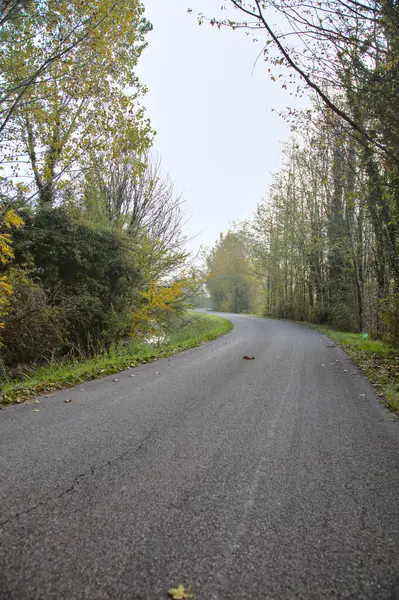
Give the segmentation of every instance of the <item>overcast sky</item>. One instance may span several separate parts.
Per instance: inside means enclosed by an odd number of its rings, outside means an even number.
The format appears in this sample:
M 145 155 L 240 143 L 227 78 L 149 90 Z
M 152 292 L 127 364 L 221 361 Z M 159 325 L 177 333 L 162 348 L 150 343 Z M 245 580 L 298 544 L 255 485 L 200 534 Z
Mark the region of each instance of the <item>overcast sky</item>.
M 281 143 L 289 137 L 287 124 L 272 109 L 281 109 L 292 103 L 292 98 L 278 84 L 271 81 L 265 63 L 261 60 L 253 67 L 262 45 L 253 43 L 242 31 L 212 29 L 208 24 L 198 25 L 195 14 L 201 11 L 207 14 L 219 14 L 220 0 L 144 0 L 146 14 L 155 28 L 148 38 L 149 45 L 140 59 L 139 76 L 150 89 L 143 102 L 157 134 L 153 150 L 161 155 L 163 166 L 185 199 L 184 210 L 188 220 L 187 234 L 196 238 L 190 242 L 190 249 L 195 250 L 201 245 L 210 246 L 222 231 L 227 231 L 230 222 L 251 216 L 258 201 L 266 195 L 272 172 L 278 168 L 281 158 Z M 193 8 L 193 14 L 188 14 L 187 7 Z

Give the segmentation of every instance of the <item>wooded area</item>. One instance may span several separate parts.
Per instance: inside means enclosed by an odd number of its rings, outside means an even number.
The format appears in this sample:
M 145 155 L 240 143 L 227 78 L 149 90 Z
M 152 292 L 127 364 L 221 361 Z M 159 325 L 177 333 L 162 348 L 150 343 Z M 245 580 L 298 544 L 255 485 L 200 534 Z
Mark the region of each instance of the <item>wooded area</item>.
M 212 275 L 208 285 L 215 307 L 223 310 L 261 312 L 267 315 L 327 324 L 350 331 L 367 331 L 399 342 L 399 256 L 398 251 L 399 179 L 399 5 L 396 1 L 368 2 L 332 0 L 302 4 L 289 0 L 282 2 L 243 2 L 231 0 L 242 20 L 210 21 L 213 26 L 242 28 L 265 43 L 262 54 L 267 63 L 270 76 L 294 94 L 302 94 L 304 86 L 314 92 L 311 108 L 304 111 L 291 111 L 286 115 L 292 126 L 292 138 L 285 148 L 283 168 L 275 175 L 266 199 L 259 204 L 253 219 L 222 236 L 208 255 L 207 264 Z M 274 30 L 271 24 L 278 13 L 280 30 Z
M 149 155 L 154 133 L 143 109 L 142 102 L 146 89 L 136 76 L 137 61 L 146 45 L 146 35 L 151 29 L 141 2 L 120 0 L 11 0 L 1 3 L 0 30 L 1 76 L 0 80 L 1 208 L 0 254 L 1 264 L 0 298 L 1 353 L 3 369 L 64 356 L 90 356 L 131 335 L 139 339 L 181 310 L 188 290 L 195 288 L 195 280 L 190 273 L 183 273 L 187 256 L 182 225 L 181 201 L 167 175 L 163 173 L 160 160 Z

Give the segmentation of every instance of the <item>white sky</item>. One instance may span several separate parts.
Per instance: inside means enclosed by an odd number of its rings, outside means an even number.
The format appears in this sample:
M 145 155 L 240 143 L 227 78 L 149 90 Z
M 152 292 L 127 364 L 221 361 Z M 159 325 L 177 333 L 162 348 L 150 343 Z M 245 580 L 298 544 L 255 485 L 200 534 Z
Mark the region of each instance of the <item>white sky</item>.
M 202 12 L 211 16 L 219 14 L 220 0 L 144 0 L 146 14 L 155 29 L 148 37 L 149 44 L 139 62 L 139 77 L 150 89 L 143 102 L 157 134 L 153 150 L 161 155 L 164 169 L 174 182 L 177 193 L 182 191 L 185 201 L 183 208 L 188 219 L 187 234 L 194 238 L 188 246 L 195 251 L 202 245 L 210 246 L 222 231 L 226 231 L 232 221 L 250 217 L 258 201 L 266 195 L 272 172 L 278 169 L 281 158 L 281 143 L 289 137 L 288 127 L 283 119 L 271 111 L 272 107 L 279 110 L 293 104 L 293 98 L 277 83 L 271 82 L 265 63 L 261 60 L 253 67 L 262 45 L 255 43 L 241 31 L 219 30 L 205 23 L 199 27 L 195 14 Z M 190 15 L 187 8 L 194 9 Z

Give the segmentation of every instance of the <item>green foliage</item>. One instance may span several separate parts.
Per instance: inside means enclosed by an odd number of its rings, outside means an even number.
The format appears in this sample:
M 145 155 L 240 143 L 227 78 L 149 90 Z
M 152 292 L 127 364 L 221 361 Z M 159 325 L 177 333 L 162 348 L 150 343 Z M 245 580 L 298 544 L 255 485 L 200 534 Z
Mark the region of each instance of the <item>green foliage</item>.
M 15 235 L 14 239 L 17 264 L 29 265 L 36 281 L 40 283 L 46 295 L 54 298 L 54 302 L 60 306 L 68 305 L 67 347 L 64 351 L 78 349 L 88 352 L 95 349 L 96 344 L 107 345 L 119 335 L 126 334 L 130 329 L 130 314 L 132 307 L 137 300 L 137 290 L 143 282 L 144 275 L 139 269 L 137 255 L 139 251 L 131 240 L 119 232 L 109 229 L 97 229 L 84 222 L 83 217 L 79 212 L 71 212 L 64 207 L 50 208 L 44 207 L 26 218 L 26 226 Z
M 175 320 L 166 333 L 166 338 L 162 343 L 152 344 L 134 341 L 127 344 L 115 344 L 105 351 L 87 360 L 62 360 L 53 359 L 46 365 L 38 367 L 25 367 L 23 372 L 3 383 L 0 398 L 0 406 L 27 399 L 42 393 L 50 393 L 55 390 L 73 386 L 85 381 L 112 374 L 127 368 L 175 354 L 184 350 L 195 347 L 219 337 L 229 332 L 233 326 L 230 322 L 215 315 L 201 314 L 189 312 L 184 317 Z
M 71 308 L 64 297 L 51 301 L 42 286 L 32 280 L 26 271 L 13 269 L 10 274 L 10 280 L 13 290 L 10 302 L 10 307 L 3 334 L 2 359 L 6 364 L 13 365 L 46 359 L 50 357 L 67 342 L 68 316 L 71 316 Z
M 298 136 L 294 138 L 287 165 L 273 186 L 266 206 L 257 211 L 253 236 L 259 271 L 264 280 L 264 313 L 283 317 L 309 319 L 332 324 L 336 327 L 355 330 L 370 329 L 399 343 L 399 136 L 398 88 L 399 82 L 399 6 L 397 2 L 343 2 L 339 0 L 311 0 L 303 4 L 292 0 L 279 3 L 269 0 L 247 3 L 224 0 L 220 18 L 209 18 L 210 25 L 243 29 L 264 47 L 260 54 L 267 63 L 271 79 L 298 96 L 305 92 L 314 94 L 312 106 L 303 111 L 293 109 L 283 113 Z M 230 18 L 226 10 L 231 3 L 235 10 Z M 199 23 L 206 18 L 199 14 Z
M 158 162 L 152 163 L 148 153 L 154 135 L 140 102 L 146 90 L 136 75 L 137 62 L 146 44 L 146 35 L 151 29 L 140 0 L 11 0 L 1 6 L 0 41 L 0 141 L 3 153 L 0 182 L 3 214 L 0 248 L 0 328 L 4 324 L 4 343 L 1 349 L 3 367 L 16 374 L 51 360 L 83 358 L 108 349 L 120 341 L 142 333 L 137 326 L 137 315 L 145 316 L 149 325 L 159 327 L 168 321 L 164 316 L 179 314 L 184 306 L 186 291 L 193 281 L 179 277 L 186 258 L 179 197 Z M 14 208 L 23 214 L 25 226 L 20 229 L 22 222 Z M 8 264 L 16 252 L 12 270 Z M 27 183 L 20 184 L 21 173 Z
M 2 111 L 3 120 L 2 148 L 14 170 L 14 174 L 18 176 L 21 162 L 25 164 L 28 157 L 32 176 L 40 202 L 53 204 L 57 193 L 75 176 L 77 169 L 84 167 L 90 150 L 103 151 L 110 149 L 121 152 L 128 146 L 140 152 L 149 148 L 152 135 L 149 124 L 144 118 L 143 110 L 138 104 L 138 99 L 145 90 L 134 74 L 137 61 L 145 45 L 145 36 L 152 26 L 143 17 L 143 7 L 139 0 L 89 0 L 32 0 L 4 24 L 0 31 Z M 123 130 L 123 145 L 117 135 Z
M 306 324 L 324 334 L 341 345 L 353 360 L 365 373 L 370 380 L 375 385 L 382 400 L 389 409 L 399 414 L 399 353 L 397 347 L 377 339 L 364 339 L 362 334 L 349 333 L 334 330 L 329 327 L 311 324 Z

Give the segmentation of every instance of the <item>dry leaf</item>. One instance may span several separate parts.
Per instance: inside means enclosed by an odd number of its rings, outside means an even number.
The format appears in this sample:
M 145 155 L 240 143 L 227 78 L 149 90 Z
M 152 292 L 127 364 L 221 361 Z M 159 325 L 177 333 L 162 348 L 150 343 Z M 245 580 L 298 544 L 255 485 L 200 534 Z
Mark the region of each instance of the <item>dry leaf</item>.
M 66 403 L 70 403 L 72 401 L 69 397 L 69 399 L 64 399 L 65 404 Z
M 161 375 L 161 373 L 159 372 L 157 372 L 154 374 Z
M 40 412 L 40 410 L 38 409 L 32 409 L 32 412 Z
M 39 400 L 35 400 L 35 403 L 38 404 L 41 402 Z
M 119 382 L 119 379 L 117 378 L 115 378 L 111 381 L 115 382 Z
M 242 359 L 247 360 L 253 360 L 256 358 L 254 357 L 253 357 L 246 355 L 242 357 L 244 358 Z
M 193 590 L 192 592 L 192 587 L 190 586 L 186 589 L 183 585 L 179 585 L 177 588 L 173 588 L 168 591 L 169 594 L 173 600 L 181 600 L 190 599 L 194 597 Z

